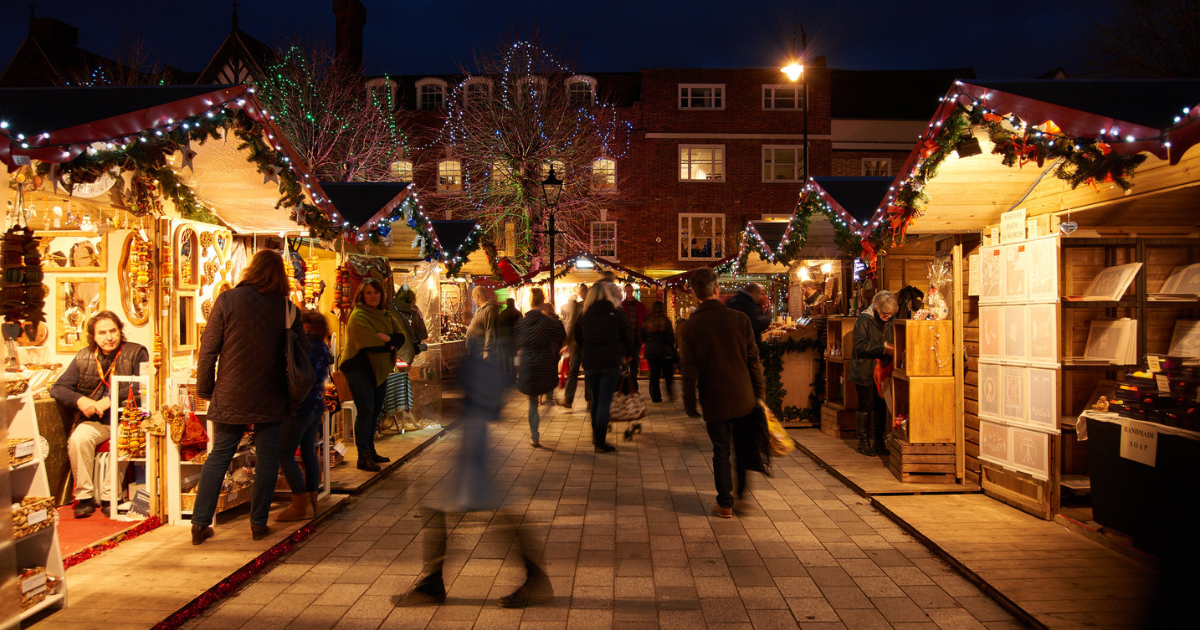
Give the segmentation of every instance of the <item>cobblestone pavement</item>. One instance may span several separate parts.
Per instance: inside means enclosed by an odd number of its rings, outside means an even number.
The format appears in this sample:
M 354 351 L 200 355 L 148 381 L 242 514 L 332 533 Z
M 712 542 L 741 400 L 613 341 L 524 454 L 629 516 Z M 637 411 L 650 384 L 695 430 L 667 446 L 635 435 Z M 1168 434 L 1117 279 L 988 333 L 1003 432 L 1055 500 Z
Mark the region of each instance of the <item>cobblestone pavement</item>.
M 1019 622 L 855 493 L 799 452 L 776 460 L 773 478 L 753 477 L 745 511 L 731 521 L 711 516 L 714 499 L 710 444 L 701 421 L 686 418 L 679 403 L 649 404 L 643 432 L 630 443 L 613 434 L 619 452 L 594 455 L 582 402 L 573 412 L 558 408 L 542 415 L 542 450 L 529 446 L 525 398 L 514 396 L 491 432 L 495 492 L 504 495 L 505 513 L 520 515 L 538 543 L 555 590 L 554 602 L 522 610 L 498 608 L 495 599 L 512 591 L 523 578 L 511 531 L 494 512 L 472 513 L 446 520 L 451 529 L 445 575 L 449 599 L 440 606 L 393 608 L 390 596 L 406 591 L 422 570 L 422 544 L 431 507 L 442 504 L 450 490 L 457 438 L 454 431 L 335 515 L 293 553 L 186 626 L 199 629 L 586 628 L 943 628 L 1021 628 Z

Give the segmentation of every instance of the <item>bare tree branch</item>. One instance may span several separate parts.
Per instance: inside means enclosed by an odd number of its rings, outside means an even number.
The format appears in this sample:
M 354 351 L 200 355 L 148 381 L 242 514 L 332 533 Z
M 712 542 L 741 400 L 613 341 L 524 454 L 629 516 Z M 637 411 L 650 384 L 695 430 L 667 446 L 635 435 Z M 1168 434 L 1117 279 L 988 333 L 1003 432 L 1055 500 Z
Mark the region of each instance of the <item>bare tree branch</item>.
M 1086 24 L 1079 29 L 1077 43 L 1091 74 L 1101 76 L 1140 78 L 1200 78 L 1200 0 L 1157 0 L 1150 2 L 1139 0 L 1101 0 L 1093 5 Z

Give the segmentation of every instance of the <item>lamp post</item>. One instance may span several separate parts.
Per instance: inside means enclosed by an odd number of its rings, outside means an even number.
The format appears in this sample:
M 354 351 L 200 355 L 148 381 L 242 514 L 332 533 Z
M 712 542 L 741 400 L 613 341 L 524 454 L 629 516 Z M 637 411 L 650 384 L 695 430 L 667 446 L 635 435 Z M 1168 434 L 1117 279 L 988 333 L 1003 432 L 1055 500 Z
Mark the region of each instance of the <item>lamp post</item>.
M 545 199 L 549 212 L 548 228 L 542 233 L 549 238 L 550 271 L 549 286 L 549 300 L 552 305 L 555 301 L 554 284 L 555 267 L 555 237 L 562 232 L 555 228 L 555 214 L 564 182 L 555 175 L 552 163 L 547 177 L 542 183 L 542 187 Z
M 804 172 L 804 184 L 807 185 L 809 174 L 808 137 L 808 113 L 807 88 L 802 61 L 806 58 L 807 46 L 807 40 L 806 33 L 802 24 L 798 22 L 794 28 L 792 47 L 792 58 L 789 65 L 781 69 L 793 84 L 799 79 L 800 90 L 803 100 L 804 107 L 803 112 L 803 144 Z M 797 57 L 796 48 L 796 41 L 797 31 L 801 37 L 801 54 Z

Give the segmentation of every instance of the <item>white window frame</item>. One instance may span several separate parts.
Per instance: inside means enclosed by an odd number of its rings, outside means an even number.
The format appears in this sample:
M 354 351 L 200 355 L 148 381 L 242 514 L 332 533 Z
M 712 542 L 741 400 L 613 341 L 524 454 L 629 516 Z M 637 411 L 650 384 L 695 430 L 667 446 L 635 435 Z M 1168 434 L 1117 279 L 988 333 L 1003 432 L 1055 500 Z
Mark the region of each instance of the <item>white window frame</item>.
M 726 181 L 727 173 L 726 153 L 724 144 L 680 144 L 678 147 L 678 162 L 679 166 L 677 174 L 680 182 L 693 182 L 722 183 Z M 685 166 L 684 151 L 693 149 L 711 149 L 720 151 L 720 159 L 713 158 L 712 165 L 720 164 L 721 170 L 720 178 L 714 178 L 710 177 L 702 179 L 694 179 L 689 176 L 692 169 L 688 168 L 689 177 L 684 177 Z M 689 153 L 686 163 L 690 167 L 693 163 Z
M 415 85 L 417 92 L 417 109 L 432 109 L 436 110 L 445 109 L 447 90 L 448 85 L 446 81 L 435 77 L 428 77 L 417 81 Z M 440 106 L 434 107 L 425 105 L 425 98 L 426 88 L 438 88 L 433 91 L 440 91 L 441 97 Z
M 470 87 L 476 85 L 484 85 L 486 88 L 485 100 L 492 98 L 494 82 L 490 79 L 485 77 L 471 77 L 462 82 L 460 88 L 462 101 L 465 106 L 473 105 L 470 98 Z
M 463 180 L 462 161 L 455 159 L 444 159 L 437 162 L 437 188 L 438 192 L 447 193 L 457 193 L 462 192 L 463 186 Z M 453 184 L 447 185 L 443 183 L 443 177 L 447 177 L 451 175 L 446 168 L 451 164 L 457 165 L 457 173 L 453 175 L 457 180 L 457 184 Z M 452 188 L 449 186 L 457 186 L 457 188 Z
M 796 84 L 762 84 L 762 111 L 803 111 L 806 107 L 800 106 L 790 108 L 784 107 L 775 107 L 774 89 L 795 89 L 801 92 L 800 95 L 806 106 L 808 95 L 808 86 L 806 82 L 804 85 Z M 770 105 L 768 108 L 768 91 L 771 90 Z
M 678 84 L 678 96 L 677 103 L 680 110 L 724 110 L 726 106 L 726 84 Z M 697 88 L 710 88 L 714 90 L 712 101 L 714 102 L 719 98 L 720 102 L 720 106 L 715 106 L 711 105 L 707 107 L 696 107 L 691 105 L 691 90 Z M 685 107 L 685 89 L 687 92 L 687 104 Z M 717 96 L 716 90 L 719 90 L 721 95 Z
M 398 84 L 392 79 L 385 77 L 381 77 L 368 80 L 364 83 L 369 97 L 373 97 L 375 93 L 375 89 L 381 87 L 387 87 L 390 93 L 391 100 L 394 104 L 397 92 Z
M 543 77 L 535 75 L 527 75 L 517 79 L 516 86 L 516 99 L 519 101 L 523 100 L 526 86 L 531 83 L 535 83 L 537 86 L 536 90 L 539 94 L 544 95 L 547 89 L 548 81 Z
M 618 226 L 616 221 L 605 221 L 592 221 L 589 233 L 589 244 L 592 255 L 601 257 L 614 262 L 619 261 L 619 241 Z M 597 251 L 597 246 L 596 229 L 601 226 L 611 226 L 612 230 L 612 243 L 611 247 L 612 255 L 607 255 Z
M 862 176 L 869 176 L 867 162 L 870 161 L 877 161 L 886 164 L 886 172 L 882 175 L 873 175 L 876 176 L 891 176 L 892 158 L 861 158 L 862 172 Z
M 678 260 L 685 261 L 708 261 L 719 260 L 725 257 L 725 215 L 720 213 L 679 213 L 678 218 L 678 237 L 677 250 Z M 686 250 L 688 255 L 684 256 L 684 238 L 691 239 L 692 219 L 705 219 L 705 218 L 714 220 L 712 255 L 708 257 L 692 256 L 690 252 L 690 247 Z M 715 228 L 719 221 L 720 229 Z
M 413 181 L 415 164 L 412 160 L 404 159 L 398 159 L 393 161 L 389 168 L 389 173 L 396 177 L 401 179 L 398 181 L 406 181 L 411 183 Z M 405 169 L 400 165 L 407 164 L 407 176 L 402 173 Z
M 762 181 L 765 183 L 795 183 L 803 181 L 804 163 L 804 149 L 803 145 L 762 145 L 760 161 L 762 169 Z M 774 150 L 795 150 L 795 179 L 767 179 L 766 172 L 768 163 L 765 154 L 767 150 L 772 150 L 772 157 L 774 158 Z
M 617 163 L 615 159 L 603 156 L 592 161 L 592 191 L 603 194 L 615 193 L 617 189 Z M 597 177 L 598 175 L 597 168 L 602 161 L 611 164 L 611 173 L 605 175 L 606 178 L 611 175 L 611 184 L 603 186 L 597 186 Z
M 571 102 L 572 94 L 572 86 L 578 83 L 584 83 L 588 85 L 590 94 L 589 99 L 585 106 L 594 106 L 596 102 L 596 92 L 597 80 L 593 77 L 586 75 L 575 75 L 566 79 L 564 83 L 565 89 L 567 94 L 568 102 L 574 106 Z

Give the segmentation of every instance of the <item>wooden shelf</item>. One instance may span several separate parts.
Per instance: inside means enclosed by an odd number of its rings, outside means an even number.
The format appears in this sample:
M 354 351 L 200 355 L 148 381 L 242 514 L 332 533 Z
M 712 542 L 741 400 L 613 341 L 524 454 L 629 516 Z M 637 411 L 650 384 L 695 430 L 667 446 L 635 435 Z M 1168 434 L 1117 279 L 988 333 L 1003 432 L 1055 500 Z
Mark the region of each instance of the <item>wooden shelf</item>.
M 25 470 L 31 470 L 36 468 L 39 463 L 36 458 L 34 459 L 19 465 L 15 466 L 10 466 L 10 473 Z
M 62 606 L 65 595 L 60 593 L 49 595 L 42 601 L 26 610 L 22 611 L 20 616 L 21 622 L 48 608 L 54 606 Z
M 1085 309 L 1120 308 L 1135 308 L 1139 305 L 1137 299 L 1129 299 L 1117 301 L 1089 301 L 1085 300 L 1075 301 L 1069 300 L 1063 297 L 1061 301 L 1062 308 L 1074 309 L 1078 308 Z
M 826 355 L 826 361 L 833 363 L 844 364 L 845 362 L 842 356 L 830 356 Z

